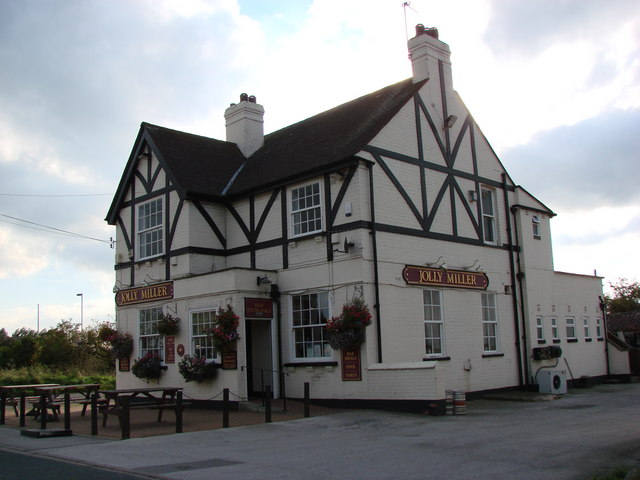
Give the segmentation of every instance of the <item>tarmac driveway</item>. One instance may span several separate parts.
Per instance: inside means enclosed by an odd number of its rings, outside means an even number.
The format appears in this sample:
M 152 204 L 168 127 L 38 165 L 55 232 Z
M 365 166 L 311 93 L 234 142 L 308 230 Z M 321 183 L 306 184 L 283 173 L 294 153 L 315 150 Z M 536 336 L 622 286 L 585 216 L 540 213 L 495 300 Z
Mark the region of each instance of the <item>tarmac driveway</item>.
M 296 480 L 337 479 L 589 479 L 618 465 L 640 466 L 640 384 L 620 385 L 602 385 L 588 389 L 572 390 L 557 400 L 538 402 L 479 400 L 467 402 L 467 415 L 439 417 L 372 411 L 355 411 L 285 422 L 118 441 L 82 442 L 83 437 L 73 437 L 78 444 L 45 449 L 47 455 L 136 472 L 158 478 L 185 479 L 289 479 Z M 33 444 L 32 452 L 37 454 L 37 444 Z

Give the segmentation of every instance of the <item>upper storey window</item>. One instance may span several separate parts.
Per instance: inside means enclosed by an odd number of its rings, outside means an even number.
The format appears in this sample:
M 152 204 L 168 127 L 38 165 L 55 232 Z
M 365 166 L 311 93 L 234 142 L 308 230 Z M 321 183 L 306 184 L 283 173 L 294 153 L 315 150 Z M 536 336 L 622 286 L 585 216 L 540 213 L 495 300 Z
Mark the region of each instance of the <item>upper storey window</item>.
M 149 258 L 163 254 L 163 206 L 162 199 L 160 198 L 142 204 L 137 207 L 138 247 L 138 259 L 142 259 Z
M 533 214 L 532 218 L 532 222 L 533 238 L 536 239 L 541 239 L 540 226 L 540 220 L 539 216 Z
M 481 202 L 483 222 L 483 228 L 484 242 L 490 244 L 497 244 L 494 200 L 494 191 L 489 189 L 482 188 L 481 193 Z
M 322 231 L 322 214 L 320 188 L 320 182 L 310 184 L 291 190 L 291 208 L 293 236 L 298 236 Z

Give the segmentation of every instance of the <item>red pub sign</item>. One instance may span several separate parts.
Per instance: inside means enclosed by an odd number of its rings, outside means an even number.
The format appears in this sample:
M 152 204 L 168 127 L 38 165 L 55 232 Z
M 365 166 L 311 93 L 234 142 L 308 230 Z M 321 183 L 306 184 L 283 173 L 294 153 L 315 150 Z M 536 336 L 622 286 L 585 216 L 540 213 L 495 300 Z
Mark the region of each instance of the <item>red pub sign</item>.
M 115 299 L 117 305 L 121 306 L 152 301 L 158 300 L 169 299 L 173 298 L 174 290 L 172 281 L 163 283 L 147 286 L 123 290 L 117 292 Z
M 264 319 L 269 319 L 273 318 L 273 302 L 271 299 L 257 298 L 245 298 L 245 318 Z
M 403 277 L 407 284 L 414 285 L 422 285 L 484 290 L 488 288 L 489 281 L 487 275 L 483 272 L 473 272 L 462 270 L 446 270 L 438 268 L 433 268 L 407 265 L 403 270 Z

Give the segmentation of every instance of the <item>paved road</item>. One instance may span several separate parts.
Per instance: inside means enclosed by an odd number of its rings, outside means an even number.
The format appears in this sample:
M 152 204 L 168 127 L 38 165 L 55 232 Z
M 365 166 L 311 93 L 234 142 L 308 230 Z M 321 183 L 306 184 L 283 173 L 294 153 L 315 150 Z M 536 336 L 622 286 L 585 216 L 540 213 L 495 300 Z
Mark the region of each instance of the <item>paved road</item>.
M 0 449 L 0 480 L 24 480 L 37 479 L 58 480 L 84 479 L 97 480 L 142 480 L 142 476 L 122 473 L 75 463 L 10 451 Z
M 574 391 L 558 400 L 542 402 L 526 402 L 482 400 L 467 403 L 467 416 L 435 417 L 374 411 L 356 411 L 287 422 L 119 441 L 102 441 L 95 438 L 76 436 L 65 439 L 20 439 L 32 451 L 80 462 L 88 462 L 158 478 L 182 480 L 211 479 L 262 480 L 266 479 L 319 480 L 339 478 L 362 479 L 561 479 L 590 479 L 596 473 L 603 473 L 618 465 L 640 466 L 640 384 L 606 385 Z M 5 441 L 6 429 L 0 428 L 0 448 Z

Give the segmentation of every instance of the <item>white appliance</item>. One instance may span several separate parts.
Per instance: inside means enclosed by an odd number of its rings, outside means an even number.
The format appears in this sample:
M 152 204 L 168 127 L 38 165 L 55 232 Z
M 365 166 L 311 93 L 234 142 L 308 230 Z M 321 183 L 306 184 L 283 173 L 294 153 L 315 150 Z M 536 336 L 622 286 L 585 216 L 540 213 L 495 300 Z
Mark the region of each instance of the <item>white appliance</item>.
M 537 375 L 537 381 L 540 393 L 563 394 L 567 394 L 566 371 L 562 370 L 540 370 Z

